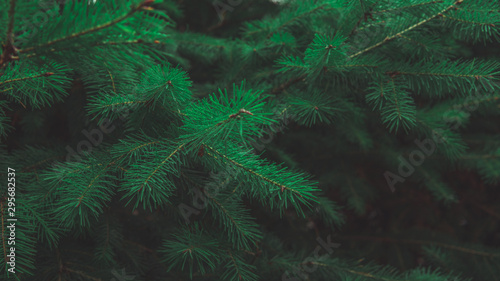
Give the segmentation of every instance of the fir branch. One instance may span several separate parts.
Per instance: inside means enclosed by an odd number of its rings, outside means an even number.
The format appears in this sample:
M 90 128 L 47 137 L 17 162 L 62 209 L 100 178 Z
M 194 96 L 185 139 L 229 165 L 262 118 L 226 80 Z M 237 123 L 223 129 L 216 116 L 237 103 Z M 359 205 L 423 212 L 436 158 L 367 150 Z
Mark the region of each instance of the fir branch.
M 457 92 L 463 95 L 468 95 L 470 91 L 474 91 L 480 89 L 480 85 L 485 90 L 495 90 L 500 87 L 495 83 L 498 79 L 500 72 L 500 64 L 490 61 L 480 61 L 474 60 L 470 61 L 454 60 L 456 61 L 444 60 L 439 61 L 431 61 L 412 64 L 414 65 L 401 65 L 397 71 L 387 71 L 386 74 L 390 77 L 406 83 L 408 88 L 417 93 L 428 93 L 432 90 L 438 92 Z
M 148 176 L 140 186 L 140 187 L 138 191 L 139 193 L 142 189 L 156 172 L 170 159 L 171 159 L 173 155 L 180 151 L 185 144 L 186 146 L 186 143 L 181 143 L 175 150 L 166 157 L 165 158 L 162 162 L 158 164 L 154 170 L 148 174 Z
M 222 274 L 221 278 L 224 280 L 233 281 L 256 281 L 259 277 L 253 272 L 256 270 L 255 266 L 249 264 L 242 258 L 240 254 L 230 251 L 232 250 L 227 250 L 229 257 L 228 261 L 225 266 L 226 270 Z
M 18 82 L 22 81 L 29 80 L 42 77 L 48 77 L 55 74 L 52 72 L 44 72 L 46 73 L 36 74 L 32 76 L 28 76 L 19 78 L 11 79 L 3 81 L 0 82 L 0 86 L 4 85 L 5 84 Z
M 239 271 L 240 271 L 236 262 L 231 252 L 231 251 L 228 250 L 228 253 L 231 259 L 232 263 L 233 264 L 235 269 L 236 269 L 236 273 L 238 277 L 239 280 L 243 279 L 242 278 L 242 276 Z
M 260 174 L 246 167 L 240 163 L 237 162 L 229 158 L 225 155 L 216 150 L 209 146 L 205 146 L 208 148 L 216 154 L 230 162 L 236 166 L 258 177 L 267 182 L 280 188 L 281 192 L 285 191 L 283 190 L 288 190 L 298 194 L 301 198 L 302 196 L 299 192 L 295 190 L 285 186 L 279 183 Z M 208 153 L 206 153 L 210 155 L 212 154 Z
M 148 150 L 150 151 L 143 150 L 141 158 L 136 160 L 130 167 L 124 177 L 124 183 L 119 190 L 125 192 L 121 199 L 128 198 L 126 205 L 130 204 L 131 201 L 135 199 L 135 204 L 133 208 L 136 209 L 141 202 L 144 209 L 148 208 L 150 209 L 158 207 L 162 208 L 169 204 L 169 199 L 176 187 L 171 177 L 175 176 L 179 177 L 179 165 L 182 160 L 180 152 L 186 144 L 186 142 L 179 143 L 170 141 L 168 143 L 157 147 L 158 151 Z M 168 154 L 166 157 L 162 154 Z
M 155 0 L 144 0 L 143 2 L 131 7 L 130 11 L 124 15 L 106 23 L 83 30 L 77 33 L 71 34 L 67 36 L 60 38 L 35 46 L 19 50 L 19 53 L 26 53 L 30 52 L 39 48 L 43 48 L 68 40 L 80 37 L 87 34 L 93 33 L 106 28 L 110 27 L 119 23 L 127 19 L 133 15 L 137 12 L 144 8 L 147 8 L 149 4 L 150 4 Z
M 116 95 L 117 93 L 115 83 L 112 75 L 110 71 L 108 70 L 110 69 L 106 69 L 109 74 L 112 84 L 113 91 Z
M 310 209 L 312 202 L 317 202 L 316 197 L 313 193 L 316 189 L 314 182 L 310 181 L 308 177 L 302 174 L 292 172 L 277 165 L 258 159 L 257 156 L 242 151 L 238 148 L 233 146 L 224 148 L 219 144 L 219 149 L 206 145 L 206 153 L 214 158 L 215 162 L 213 164 L 221 165 L 225 163 L 230 163 L 243 172 L 235 175 L 242 181 L 248 182 L 251 188 L 243 191 L 251 196 L 255 197 L 264 204 L 270 204 L 272 210 L 276 203 L 281 214 L 290 203 L 296 210 L 298 214 L 304 215 L 301 204 L 303 204 Z M 225 149 L 225 154 L 219 151 Z
M 112 46 L 126 45 L 143 44 L 159 44 L 160 42 L 156 40 L 152 42 L 148 42 L 143 40 L 144 39 L 134 39 L 136 40 L 122 41 L 115 41 L 99 42 L 88 45 L 87 48 L 91 47 Z M 53 53 L 58 52 L 72 50 L 74 50 L 74 47 L 64 47 L 66 48 L 61 48 L 57 49 L 53 48 L 49 50 L 49 51 Z M 23 57 L 28 58 L 36 57 L 41 55 L 45 55 L 46 54 L 38 53 L 32 53 L 25 56 Z
M 422 72 L 404 72 L 394 71 L 390 71 L 386 73 L 392 73 L 397 76 L 398 75 L 419 76 L 441 76 L 445 77 L 464 78 L 473 78 L 477 80 L 481 78 L 493 78 L 493 76 L 488 74 L 481 75 L 475 74 L 463 74 L 443 73 Z
M 462 3 L 464 1 L 462 0 L 456 0 L 454 4 L 442 10 L 441 12 L 419 22 L 391 36 L 387 37 L 383 40 L 354 54 L 349 56 L 349 58 L 353 58 L 370 51 L 383 45 L 386 43 L 395 39 L 409 31 L 410 31 L 436 18 L 441 16 L 451 10 L 457 5 Z
M 474 25 L 485 26 L 495 27 L 495 25 L 491 23 L 483 22 L 478 22 L 462 19 L 456 18 L 449 16 L 443 14 L 442 17 L 445 17 L 443 18 L 448 19 L 460 22 Z
M 464 3 L 464 6 L 471 8 L 485 8 L 472 11 L 465 11 L 467 10 L 456 9 L 448 15 L 443 15 L 444 24 L 449 28 L 458 39 L 463 40 L 471 41 L 474 43 L 482 41 L 484 43 L 498 40 L 500 35 L 500 31 L 499 27 L 500 23 L 500 12 L 492 9 L 498 8 L 496 3 L 488 1 L 472 1 Z
M 182 139 L 190 143 L 189 148 L 197 150 L 203 144 L 213 145 L 230 140 L 241 140 L 244 145 L 248 145 L 251 138 L 261 136 L 260 126 L 270 124 L 276 121 L 266 117 L 272 114 L 263 111 L 264 104 L 261 92 L 253 93 L 251 89 L 245 91 L 245 82 L 238 87 L 233 83 L 233 96 L 231 99 L 227 91 L 219 89 L 220 96 L 218 97 L 214 94 L 210 95 L 208 100 L 203 100 L 193 105 L 185 111 L 186 115 L 184 122 Z
M 111 162 L 102 169 L 100 171 L 90 182 L 77 199 L 78 199 L 78 204 L 74 207 L 77 208 L 78 208 L 82 202 L 89 190 L 94 184 L 99 177 L 101 177 L 108 168 L 111 167 L 113 162 Z M 98 166 L 101 166 L 103 164 L 98 164 Z
M 62 97 L 68 95 L 66 88 L 70 80 L 68 75 L 71 70 L 63 65 L 55 63 L 50 63 L 40 66 L 29 63 L 25 64 L 11 63 L 9 68 L 0 77 L 0 87 L 4 87 L 12 85 L 12 90 L 6 95 L 11 99 L 21 102 L 28 103 L 35 108 L 40 108 L 62 99 Z
M 54 219 L 50 213 L 50 212 L 39 210 L 41 209 L 34 209 L 38 206 L 35 204 L 25 204 L 23 207 L 26 209 L 30 216 L 30 217 L 34 218 L 36 223 L 39 227 L 38 235 L 43 242 L 44 238 L 48 243 L 50 247 L 58 246 L 57 245 L 59 239 L 59 235 L 62 233 L 63 229 L 58 227 L 54 221 Z
M 367 102 L 373 105 L 373 109 L 377 109 L 380 110 L 382 120 L 388 127 L 391 132 L 396 131 L 401 127 L 406 131 L 407 131 L 414 127 L 416 123 L 415 117 L 416 111 L 416 107 L 413 99 L 401 83 L 397 83 L 393 77 L 390 77 L 387 87 L 385 82 L 381 81 L 372 85 L 368 89 L 372 91 L 365 97 Z
M 191 279 L 195 269 L 199 270 L 202 275 L 210 271 L 214 271 L 220 260 L 220 248 L 221 244 L 216 237 L 207 231 L 200 230 L 197 223 L 191 232 L 187 228 L 179 229 L 175 229 L 163 242 L 159 252 L 164 254 L 163 260 L 161 261 L 169 265 L 167 271 L 170 271 L 172 268 L 181 266 L 183 270 L 185 263 L 189 264 L 189 275 Z
M 59 220 L 67 227 L 73 227 L 78 226 L 83 228 L 88 227 L 90 214 L 96 217 L 100 214 L 105 203 L 110 200 L 114 192 L 112 187 L 114 186 L 116 177 L 112 174 L 106 173 L 113 165 L 113 161 L 110 157 L 98 158 L 92 157 L 88 154 L 88 159 L 82 162 L 75 163 L 69 162 L 55 167 L 44 175 L 44 179 L 53 186 L 48 191 L 49 193 L 56 189 L 55 196 L 60 196 L 60 200 L 53 202 L 56 206 L 54 211 L 62 214 Z M 75 167 L 85 172 L 76 173 Z M 47 198 L 48 192 L 45 196 Z
M 142 136 L 136 139 L 132 137 L 130 137 L 125 140 L 120 140 L 120 142 L 112 147 L 111 154 L 115 156 L 113 162 L 118 165 L 128 165 L 132 161 L 138 160 L 139 155 L 144 153 L 139 151 L 144 148 L 150 147 L 157 144 L 162 144 L 166 143 L 166 140 L 154 140 L 146 138 L 141 138 Z
M 210 195 L 208 191 L 205 193 L 212 203 L 212 207 L 217 210 L 223 219 L 217 218 L 216 219 L 220 220 L 220 224 L 226 229 L 229 239 L 233 244 L 236 249 L 249 249 L 253 246 L 257 245 L 258 240 L 262 239 L 262 235 L 258 228 L 258 226 L 250 216 L 248 210 L 245 209 L 239 198 L 234 198 L 234 191 L 230 192 L 225 192 L 220 195 L 214 196 Z

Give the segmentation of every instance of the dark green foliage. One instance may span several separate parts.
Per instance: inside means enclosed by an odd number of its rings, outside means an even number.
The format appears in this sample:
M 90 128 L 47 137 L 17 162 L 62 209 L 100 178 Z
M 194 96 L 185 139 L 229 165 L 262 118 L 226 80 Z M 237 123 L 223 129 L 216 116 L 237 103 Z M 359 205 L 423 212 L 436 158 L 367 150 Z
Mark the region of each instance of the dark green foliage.
M 0 5 L 0 176 L 11 189 L 1 190 L 1 280 L 344 280 L 426 281 L 499 280 L 500 273 L 498 186 L 500 182 L 500 82 L 499 42 L 500 4 L 492 0 L 411 0 L 407 1 L 341 0 L 220 0 L 164 1 L 140 0 L 54 1 L 1 0 Z M 9 272 L 9 219 L 15 204 L 16 272 Z

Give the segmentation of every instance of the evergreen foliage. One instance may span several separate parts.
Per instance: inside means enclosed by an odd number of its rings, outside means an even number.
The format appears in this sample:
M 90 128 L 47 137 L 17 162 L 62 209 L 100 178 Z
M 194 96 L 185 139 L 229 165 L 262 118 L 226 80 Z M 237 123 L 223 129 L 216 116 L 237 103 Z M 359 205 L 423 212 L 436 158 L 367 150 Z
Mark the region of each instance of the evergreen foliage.
M 0 201 L 2 237 L 0 267 L 1 280 L 216 280 L 239 281 L 268 280 L 430 280 L 500 280 L 500 252 L 498 188 L 500 181 L 500 52 L 500 3 L 492 0 L 379 0 L 195 0 L 191 1 L 155 0 L 40 1 L 0 0 L 0 172 L 4 187 Z M 11 253 L 15 251 L 15 273 L 10 262 Z M 15 231 L 9 225 L 15 216 Z

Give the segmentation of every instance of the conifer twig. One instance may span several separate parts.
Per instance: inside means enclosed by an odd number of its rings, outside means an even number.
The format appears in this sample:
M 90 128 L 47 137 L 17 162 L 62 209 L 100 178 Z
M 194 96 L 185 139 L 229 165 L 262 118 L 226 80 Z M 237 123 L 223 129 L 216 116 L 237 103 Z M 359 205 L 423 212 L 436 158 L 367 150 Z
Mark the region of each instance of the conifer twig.
M 140 192 L 147 183 L 151 178 L 167 161 L 175 154 L 182 149 L 185 144 L 186 146 L 186 143 L 182 143 L 161 162 L 148 176 L 145 181 L 141 184 L 140 189 L 136 192 Z
M 223 154 L 211 147 L 207 145 L 204 146 L 208 148 L 210 148 L 209 149 L 236 166 L 265 181 L 279 187 L 282 193 L 285 189 L 298 194 L 301 197 L 303 197 L 300 192 L 277 182 L 264 176 L 249 168 L 244 166 L 244 165 L 231 159 L 227 156 Z
M 0 81 L 0 86 L 4 84 L 17 82 L 21 81 L 26 80 L 43 77 L 47 77 L 55 74 L 52 72 L 46 72 L 44 73 L 38 74 L 36 75 L 19 78 L 8 80 L 1 82 Z

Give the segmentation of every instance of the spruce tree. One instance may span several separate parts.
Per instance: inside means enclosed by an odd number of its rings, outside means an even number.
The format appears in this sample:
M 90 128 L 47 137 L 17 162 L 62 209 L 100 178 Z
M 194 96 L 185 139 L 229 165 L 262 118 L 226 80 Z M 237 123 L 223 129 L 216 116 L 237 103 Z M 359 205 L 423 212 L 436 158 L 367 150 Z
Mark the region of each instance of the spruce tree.
M 240 281 L 267 280 L 420 280 L 500 280 L 500 208 L 498 204 L 500 173 L 500 74 L 499 51 L 500 2 L 491 0 L 280 0 L 138 0 L 54 1 L 0 0 L 0 116 L 2 195 L 0 201 L 2 237 L 1 280 L 217 280 Z

